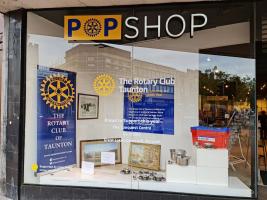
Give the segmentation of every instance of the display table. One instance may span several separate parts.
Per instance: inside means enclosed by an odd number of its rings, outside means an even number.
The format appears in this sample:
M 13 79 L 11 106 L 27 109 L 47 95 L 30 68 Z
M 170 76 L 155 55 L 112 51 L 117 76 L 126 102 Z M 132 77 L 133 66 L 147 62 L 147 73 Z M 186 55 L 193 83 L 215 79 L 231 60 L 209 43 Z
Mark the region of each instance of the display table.
M 251 190 L 236 177 L 229 177 L 229 186 L 227 187 L 224 186 L 202 185 L 188 183 L 166 182 L 145 181 L 135 180 L 132 179 L 131 175 L 124 175 L 120 174 L 120 170 L 127 166 L 121 165 L 117 165 L 115 166 L 111 166 L 95 167 L 95 175 L 86 175 L 82 174 L 80 168 L 72 168 L 68 170 L 64 170 L 56 172 L 52 174 L 48 174 L 40 176 L 40 184 L 51 185 L 77 186 L 90 187 L 98 187 L 130 189 L 148 190 L 161 191 L 183 193 L 192 193 L 192 192 L 205 195 L 219 195 L 228 196 L 251 197 Z
M 70 168 L 68 171 L 66 170 L 59 171 L 49 175 L 46 175 L 40 176 L 40 183 L 43 184 L 52 184 L 54 185 L 56 181 L 58 185 L 70 185 L 100 187 L 126 188 L 131 188 L 132 186 L 132 179 L 131 175 L 121 175 L 120 172 L 121 169 L 128 166 L 120 165 L 117 165 L 113 166 L 109 166 L 95 167 L 94 174 L 95 175 L 90 175 L 84 174 L 81 172 L 81 168 Z

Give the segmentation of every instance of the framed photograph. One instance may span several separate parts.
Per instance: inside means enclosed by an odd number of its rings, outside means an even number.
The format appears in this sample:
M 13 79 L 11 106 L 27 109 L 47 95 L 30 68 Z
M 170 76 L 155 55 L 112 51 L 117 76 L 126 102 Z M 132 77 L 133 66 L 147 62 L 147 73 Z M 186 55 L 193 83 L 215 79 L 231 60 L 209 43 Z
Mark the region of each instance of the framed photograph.
M 130 146 L 129 155 L 129 159 L 128 161 L 130 166 L 147 169 L 159 171 L 160 169 L 160 161 L 161 145 L 150 144 L 140 143 L 131 143 Z
M 78 120 L 89 119 L 96 119 L 98 118 L 99 108 L 99 96 L 95 95 L 84 94 L 78 93 L 78 107 L 77 118 Z
M 108 139 L 104 140 L 105 139 L 97 140 L 86 140 L 80 141 L 80 168 L 81 166 L 82 161 L 94 162 L 95 166 L 102 166 L 101 161 L 101 152 L 115 152 L 115 163 L 117 164 L 121 164 L 122 162 L 121 149 L 121 139 L 119 138 L 110 138 L 112 139 Z

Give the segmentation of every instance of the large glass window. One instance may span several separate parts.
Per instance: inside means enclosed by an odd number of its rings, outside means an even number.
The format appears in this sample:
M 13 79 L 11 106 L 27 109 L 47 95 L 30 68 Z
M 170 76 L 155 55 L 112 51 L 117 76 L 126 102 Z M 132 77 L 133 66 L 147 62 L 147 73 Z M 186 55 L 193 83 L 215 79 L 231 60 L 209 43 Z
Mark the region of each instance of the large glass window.
M 224 5 L 207 4 L 202 9 L 185 4 L 179 6 L 160 6 L 100 10 L 96 9 L 58 10 L 28 12 L 27 34 L 26 99 L 24 183 L 35 184 L 118 188 L 215 195 L 251 197 L 253 193 L 251 187 L 251 158 L 251 139 L 255 134 L 255 61 L 251 58 L 250 25 L 250 7 L 246 4 Z M 101 24 L 101 15 L 122 15 L 122 40 L 67 40 L 64 36 L 64 26 L 70 26 L 76 31 L 81 27 L 89 37 L 96 37 L 104 28 L 106 32 L 115 29 L 114 21 Z M 193 23 L 204 26 L 199 28 L 193 27 L 192 15 L 202 13 Z M 84 24 L 74 21 L 76 15 L 86 18 Z M 73 20 L 69 24 L 63 23 L 67 15 Z M 124 35 L 133 36 L 138 28 L 139 37 L 129 38 Z M 183 32 L 180 37 L 170 37 L 170 32 L 174 35 Z M 133 21 L 124 21 L 131 16 Z M 203 15 L 208 16 L 205 24 Z

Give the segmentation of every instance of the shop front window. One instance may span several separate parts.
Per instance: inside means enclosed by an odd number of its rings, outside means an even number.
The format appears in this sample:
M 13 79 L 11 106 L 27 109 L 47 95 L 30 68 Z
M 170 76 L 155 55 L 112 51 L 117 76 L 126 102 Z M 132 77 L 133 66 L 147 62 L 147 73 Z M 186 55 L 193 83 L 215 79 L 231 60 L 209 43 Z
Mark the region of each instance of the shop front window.
M 147 190 L 170 192 L 230 196 L 251 197 L 253 191 L 250 187 L 251 181 L 251 138 L 254 134 L 255 90 L 255 62 L 250 55 L 250 24 L 249 17 L 250 7 L 239 3 L 234 10 L 227 6 L 220 8 L 215 13 L 211 7 L 199 9 L 184 6 L 180 13 L 184 20 L 175 21 L 177 10 L 168 6 L 149 8 L 120 9 L 106 12 L 96 10 L 92 11 L 83 9 L 72 10 L 58 10 L 27 12 L 27 34 L 26 99 L 24 183 L 31 184 L 58 185 Z M 116 20 L 124 20 L 130 17 L 131 21 L 121 22 L 122 38 L 118 39 L 113 35 L 108 35 L 108 31 L 115 30 L 118 25 Z M 76 31 L 80 26 L 92 40 L 76 39 L 77 35 L 65 31 Z M 198 28 L 192 26 L 192 15 L 198 13 Z M 102 31 L 112 39 L 106 41 L 99 38 Z M 101 25 L 102 15 L 106 16 L 110 21 Z M 87 19 L 81 27 L 76 19 Z M 121 12 L 122 18 L 110 17 Z M 169 37 L 173 35 L 182 32 L 180 37 Z M 152 26 L 158 23 L 162 26 Z

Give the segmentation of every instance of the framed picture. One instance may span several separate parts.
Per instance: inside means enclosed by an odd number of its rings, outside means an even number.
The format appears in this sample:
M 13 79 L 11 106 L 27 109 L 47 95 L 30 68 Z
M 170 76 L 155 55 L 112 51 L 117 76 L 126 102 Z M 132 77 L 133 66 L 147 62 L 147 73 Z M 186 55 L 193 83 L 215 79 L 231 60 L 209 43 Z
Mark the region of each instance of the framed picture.
M 160 161 L 161 145 L 150 144 L 140 143 L 131 143 L 130 146 L 129 155 L 129 159 L 128 161 L 130 166 L 147 169 L 159 171 L 160 169 Z
M 99 108 L 99 96 L 95 95 L 83 94 L 79 93 L 78 96 L 78 109 L 77 118 L 78 120 L 87 119 L 96 119 L 98 118 Z
M 102 166 L 101 161 L 101 152 L 115 152 L 115 163 L 117 164 L 121 164 L 122 162 L 121 149 L 121 139 L 119 138 L 110 138 L 112 139 L 108 139 L 104 140 L 105 139 L 97 140 L 84 140 L 80 141 L 80 168 L 81 166 L 82 161 L 94 162 L 95 166 Z

